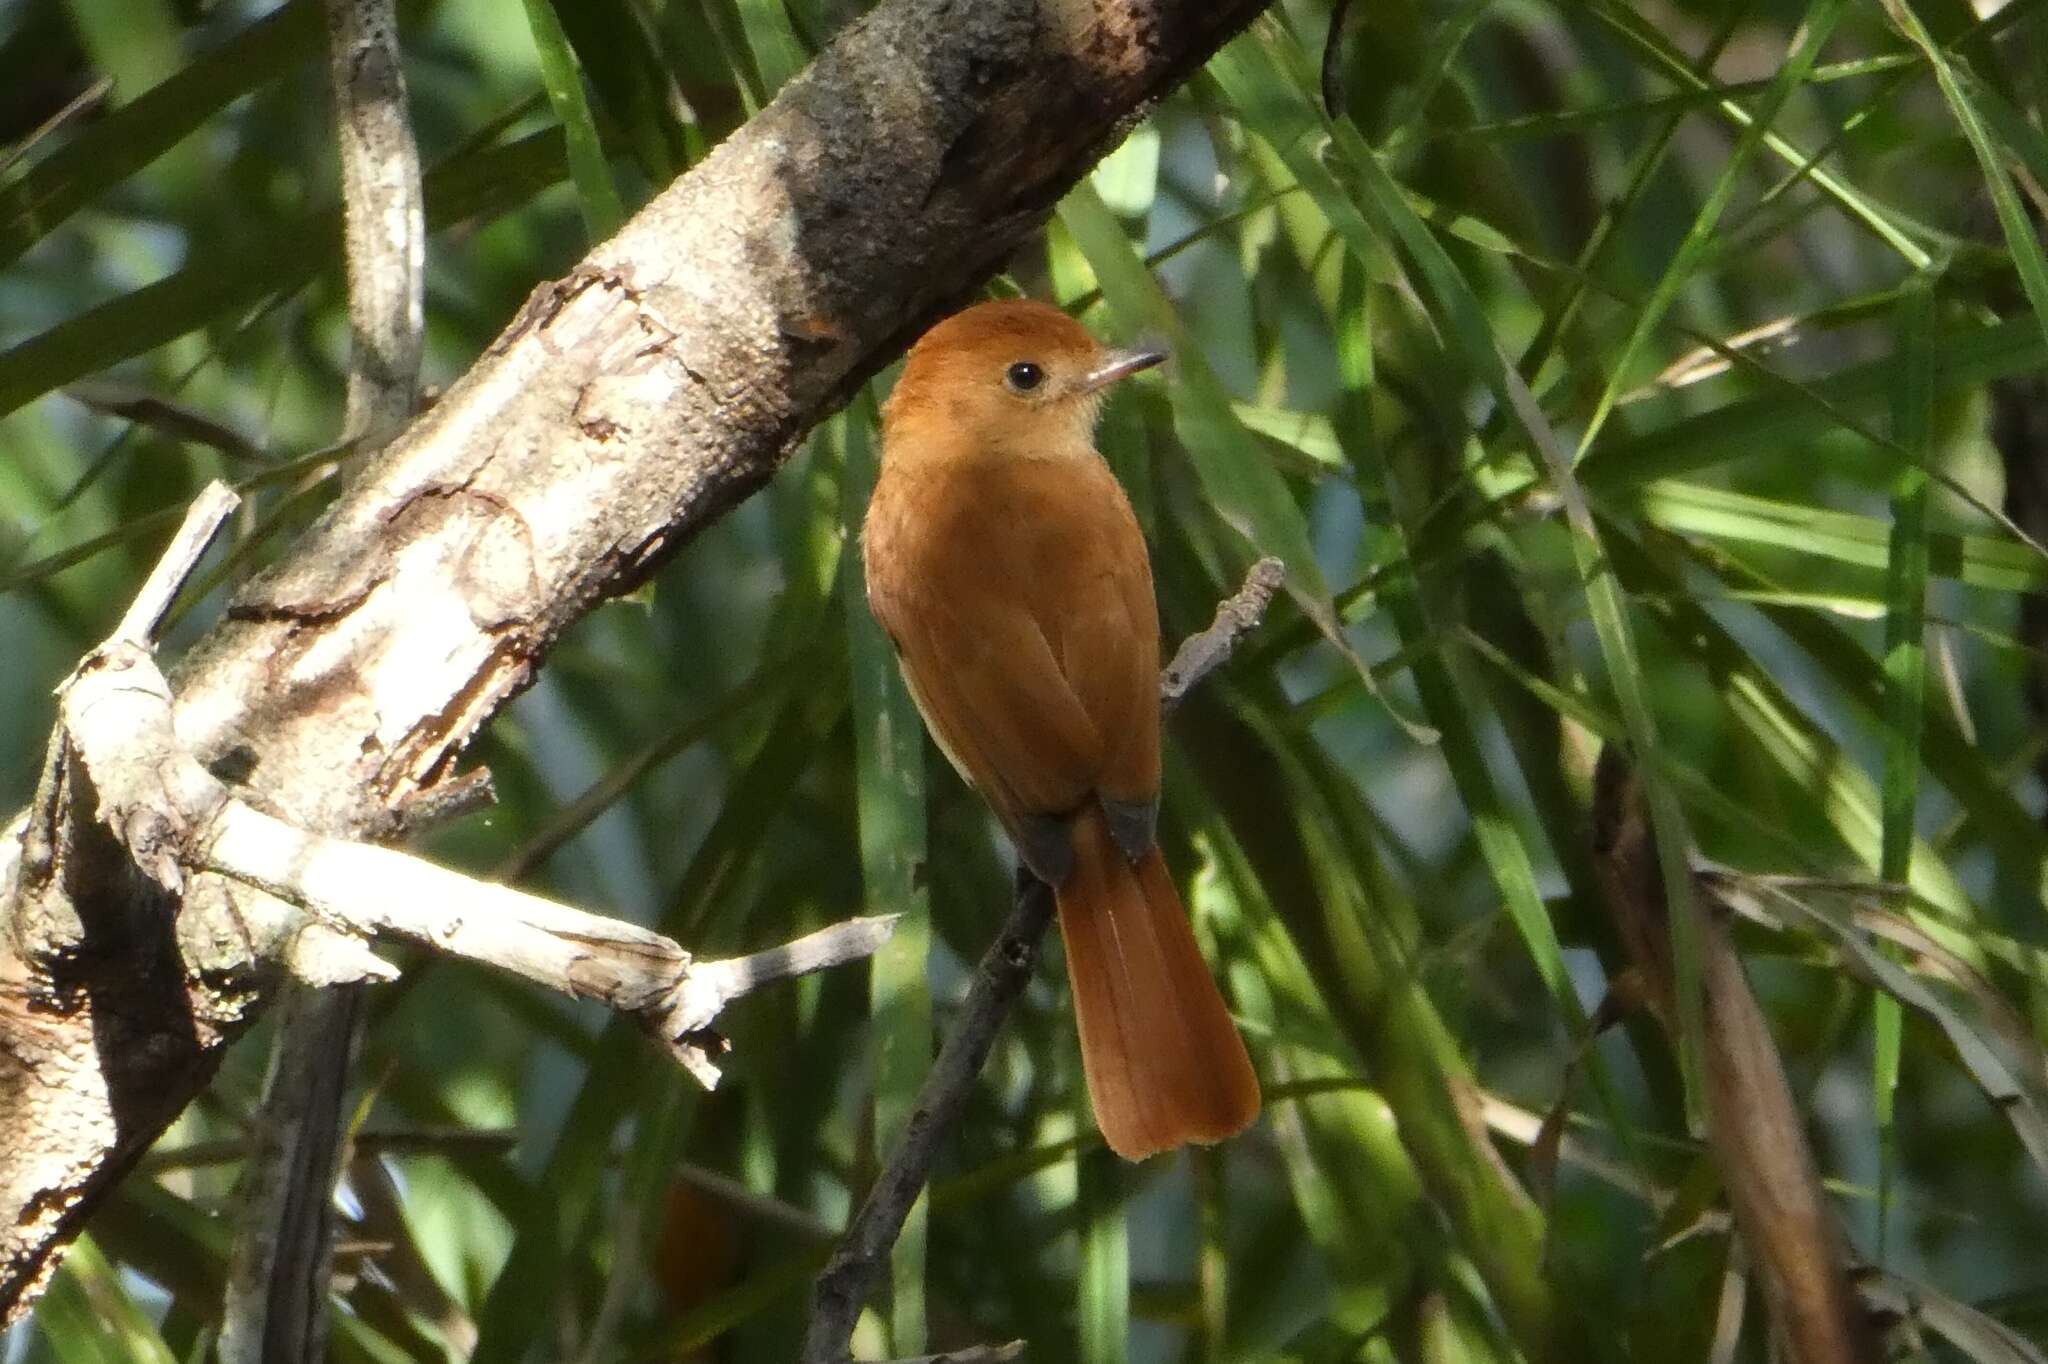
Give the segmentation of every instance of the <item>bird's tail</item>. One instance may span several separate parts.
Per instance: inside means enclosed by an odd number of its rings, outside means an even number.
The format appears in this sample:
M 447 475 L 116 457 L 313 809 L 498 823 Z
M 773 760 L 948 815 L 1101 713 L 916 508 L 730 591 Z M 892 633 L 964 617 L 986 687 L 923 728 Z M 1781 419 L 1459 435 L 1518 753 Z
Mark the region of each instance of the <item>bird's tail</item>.
M 1184 908 L 1155 846 L 1133 865 L 1114 842 L 1102 813 L 1091 805 L 1073 824 L 1074 870 L 1055 892 L 1088 1087 L 1099 1129 L 1114 1152 L 1133 1162 L 1188 1142 L 1216 1142 L 1245 1128 L 1259 1112 L 1260 1094 L 1245 1048 L 1195 942 Z

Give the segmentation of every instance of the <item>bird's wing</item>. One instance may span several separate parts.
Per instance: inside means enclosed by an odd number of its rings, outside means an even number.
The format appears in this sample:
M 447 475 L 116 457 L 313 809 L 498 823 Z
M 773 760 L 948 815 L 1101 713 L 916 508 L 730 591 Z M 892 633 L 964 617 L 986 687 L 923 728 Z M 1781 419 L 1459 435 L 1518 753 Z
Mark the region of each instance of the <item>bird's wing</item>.
M 1146 807 L 1145 828 L 1160 785 L 1159 630 L 1150 565 L 1142 534 L 1126 497 L 1105 463 L 1097 459 L 1078 472 L 1062 470 L 1048 477 L 1043 466 L 1028 466 L 1021 477 L 1062 523 L 1084 527 L 1069 542 L 1044 545 L 1045 557 L 1032 574 L 1034 614 L 1054 643 L 1064 677 L 1104 740 L 1094 788 L 1111 803 L 1114 824 L 1118 806 Z
M 908 684 L 937 742 L 1015 834 L 1037 816 L 1069 814 L 1096 793 L 1151 799 L 1157 783 L 1157 702 L 1134 703 L 1135 696 L 1156 697 L 1157 631 L 1144 546 L 1121 490 L 1100 460 L 994 460 L 882 481 L 868 521 L 868 593 L 872 609 L 896 644 Z

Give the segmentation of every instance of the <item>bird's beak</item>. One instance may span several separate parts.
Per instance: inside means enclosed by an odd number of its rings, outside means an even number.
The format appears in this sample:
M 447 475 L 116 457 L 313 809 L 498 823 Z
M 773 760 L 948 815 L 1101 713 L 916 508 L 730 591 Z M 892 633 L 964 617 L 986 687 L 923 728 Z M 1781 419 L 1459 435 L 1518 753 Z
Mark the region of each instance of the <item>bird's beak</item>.
M 1162 363 L 1168 357 L 1163 350 L 1149 349 L 1112 350 L 1105 352 L 1100 364 L 1083 376 L 1078 390 L 1083 393 L 1094 392 L 1129 376 Z

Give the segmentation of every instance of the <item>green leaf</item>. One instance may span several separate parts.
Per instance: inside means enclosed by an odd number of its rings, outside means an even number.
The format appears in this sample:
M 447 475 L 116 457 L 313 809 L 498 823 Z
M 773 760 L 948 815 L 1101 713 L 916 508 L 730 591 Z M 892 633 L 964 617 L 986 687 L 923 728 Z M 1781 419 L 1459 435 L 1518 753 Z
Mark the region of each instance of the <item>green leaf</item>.
M 1882 787 L 1880 876 L 1900 885 L 1910 882 L 1921 760 L 1922 719 L 1925 708 L 1925 605 L 1929 559 L 1927 539 L 1928 480 L 1922 467 L 1931 445 L 1933 308 L 1932 281 L 1923 276 L 1901 298 L 1899 325 L 1906 380 L 1896 392 L 1893 438 L 1915 456 L 1915 463 L 1900 472 L 1893 483 L 1884 660 L 1886 725 Z M 1895 1104 L 1899 1075 L 1903 1024 L 1897 997 L 1880 991 L 1875 998 L 1874 1107 L 1880 1138 L 1879 1210 L 1880 1255 L 1890 1219 L 1895 1150 Z
M 1877 518 L 1678 480 L 1656 480 L 1641 485 L 1617 503 L 1664 530 L 1732 544 L 1769 546 L 1841 565 L 1882 570 L 1891 563 L 1892 527 Z M 1991 591 L 2048 593 L 2048 563 L 2025 546 L 1985 536 L 1927 529 L 1920 530 L 1927 573 Z M 1895 484 L 1915 478 L 1927 482 L 1925 471 L 1909 465 L 1895 473 Z
M 594 244 L 610 237 L 624 221 L 624 211 L 586 98 L 580 62 L 555 11 L 554 0 L 525 0 L 525 8 L 548 99 L 562 128 L 566 158 L 590 242 Z
M 925 885 L 926 830 L 923 726 L 889 640 L 868 609 L 857 528 L 862 525 L 878 471 L 873 435 L 878 416 L 872 394 L 867 392 L 833 425 L 842 457 L 841 490 L 848 558 L 842 575 L 856 762 L 856 805 L 866 911 L 901 915 L 891 939 L 871 959 L 869 997 L 873 1041 L 874 1147 L 879 1154 L 893 1151 L 903 1135 L 933 1055 L 933 1023 L 928 971 L 932 931 Z M 891 1257 L 890 1349 L 905 1358 L 926 1353 L 925 1274 L 928 1198 L 913 1203 Z
M 1342 169 L 1355 193 L 1347 194 L 1308 148 L 1318 134 L 1313 88 L 1300 53 L 1287 43 L 1263 44 L 1256 33 L 1229 46 L 1216 62 L 1219 79 L 1284 158 L 1364 265 L 1375 255 L 1375 238 L 1399 242 L 1436 320 L 1469 372 L 1488 385 L 1540 452 L 1573 531 L 1572 543 L 1607 671 L 1636 752 L 1654 751 L 1658 741 L 1623 601 L 1603 558 L 1597 527 L 1555 435 L 1518 374 L 1505 362 L 1480 301 L 1354 126 L 1345 121 L 1327 125 L 1330 161 Z M 1447 754 L 1489 864 L 1542 977 L 1577 1033 L 1583 1033 L 1583 1013 L 1562 971 L 1553 933 L 1536 894 L 1530 859 L 1509 823 L 1472 738 Z M 1700 1035 L 1696 925 L 1688 914 L 1674 914 L 1674 947 L 1682 1028 L 1681 1058 L 1690 1105 L 1704 1093 L 1697 1041 Z M 1652 774 L 1645 782 L 1667 895 L 1673 906 L 1689 903 L 1690 879 L 1685 860 L 1690 843 L 1681 807 Z M 1464 708 L 1446 674 L 1425 687 L 1425 709 L 1440 728 Z M 1401 513 L 1410 556 L 1416 553 L 1425 507 L 1413 501 Z M 1429 636 L 1431 625 L 1424 614 L 1411 614 L 1403 629 L 1411 647 Z M 1588 1072 L 1610 1108 L 1609 1085 L 1597 1060 Z M 1403 497 L 1400 480 L 1389 472 L 1389 490 Z
M 1817 0 L 1808 6 L 1794 43 L 1754 116 L 1746 118 L 1743 130 L 1685 235 L 1640 310 L 1619 356 L 1610 363 L 1607 381 L 1579 439 L 1575 464 L 1592 448 L 1616 402 L 1629 383 L 1632 364 L 1692 276 L 1710 244 L 1715 227 L 1777 115 L 1793 91 L 1804 84 L 1824 44 L 1841 17 L 1846 0 Z
M 1693 473 L 1747 458 L 1792 450 L 1839 428 L 1839 422 L 1823 407 L 1784 395 L 1772 394 L 1723 403 L 1685 419 L 1637 435 L 1609 440 L 1587 457 L 1581 474 L 1588 489 L 1603 492 Z M 1992 381 L 2048 366 L 2048 341 L 2031 318 L 1956 329 L 1939 335 L 1933 380 L 1937 396 L 1952 394 Z M 1807 386 L 1829 406 L 1852 409 L 1884 403 L 1903 379 L 1903 366 L 1897 353 L 1848 367 Z
M 1961 1062 L 1998 1111 L 2004 1114 L 2036 1168 L 2048 1173 L 2048 1098 L 2037 1076 L 2015 1067 L 1974 1023 L 1925 982 L 1920 981 L 1868 940 L 1855 924 L 1809 899 L 1766 885 L 1759 892 L 1768 904 L 1826 932 L 1856 972 L 1888 997 L 1920 1013 L 1940 1027 Z
M 632 1079 L 648 1063 L 671 1064 L 650 1052 L 651 1043 L 634 1024 L 616 1019 L 606 1026 L 538 1183 L 549 1195 L 527 1204 L 509 1256 L 477 1316 L 479 1358 L 515 1357 L 544 1334 L 549 1313 L 563 1306 L 556 1292 L 564 1269 L 603 1228 L 598 1206 L 614 1133 L 642 1094 Z M 844 712 L 844 683 L 836 668 L 820 668 L 813 687 L 760 718 L 738 756 L 739 771 L 727 789 L 727 802 L 692 856 L 671 906 L 658 923 L 660 930 L 699 949 L 707 945 L 704 922 L 720 909 L 737 916 L 743 907 L 721 900 L 745 864 L 766 850 L 766 827 L 781 813 L 787 792 L 818 754 L 821 734 Z
M 103 370 L 219 320 L 235 318 L 242 310 L 294 293 L 324 272 L 340 270 L 338 213 L 330 208 L 280 225 L 255 240 L 215 247 L 161 280 L 108 301 L 0 352 L 0 417 L 78 378 Z M 502 147 L 488 148 L 435 168 L 424 180 L 427 227 L 435 231 L 472 218 L 493 218 L 559 181 L 565 161 L 560 133 L 545 129 Z
M 1128 1181 L 1126 1168 L 1114 1154 L 1100 1147 L 1076 1153 L 1079 1215 L 1081 1219 L 1079 1294 L 1077 1308 L 1077 1356 L 1081 1364 L 1125 1364 L 1130 1338 L 1130 1263 L 1125 1198 L 1121 1189 Z
M 1861 223 L 1916 270 L 1930 265 L 1932 257 L 1912 238 L 1928 231 L 1897 210 L 1858 190 L 1826 168 L 1815 168 L 1815 158 L 1775 131 L 1761 131 L 1761 145 L 1786 164 L 1806 174 L 1816 187 L 1841 207 L 1852 220 Z M 1702 91 L 1707 85 L 1678 48 L 1662 31 L 1631 7 L 1608 0 L 1601 0 L 1591 12 L 1648 58 L 1664 74 L 1693 89 Z M 1745 137 L 1753 126 L 1768 123 L 1769 118 L 1759 118 L 1733 100 L 1716 101 L 1715 112 Z M 1783 84 L 1783 68 L 1771 81 L 1773 88 Z M 1812 25 L 1812 6 L 1805 12 L 1805 28 Z M 1811 83 L 1810 71 L 1802 83 Z
M 1258 935 L 1254 886 L 1311 973 L 1315 991 L 1399 1119 L 1400 1144 L 1485 1278 L 1494 1302 L 1530 1358 L 1569 1358 L 1577 1332 L 1572 1306 L 1556 1298 L 1544 1272 L 1545 1219 L 1464 1115 L 1473 1093 L 1473 1076 L 1447 1024 L 1425 991 L 1414 962 L 1416 912 L 1355 826 L 1357 791 L 1317 748 L 1275 722 L 1277 688 L 1266 683 L 1227 703 L 1199 690 L 1175 713 L 1174 730 L 1214 807 L 1252 872 L 1238 894 Z M 1369 1121 L 1350 1149 L 1377 1152 L 1380 1159 L 1349 1164 L 1377 1208 L 1399 1207 L 1414 1191 L 1384 1147 L 1368 1143 Z
M 42 1337 L 65 1364 L 177 1364 L 158 1331 L 137 1307 L 91 1236 L 84 1236 L 70 1248 L 50 1288 L 36 1309 Z
M 680 115 L 684 105 L 676 78 L 654 40 L 651 25 L 635 0 L 576 0 L 553 10 L 595 95 L 594 119 L 599 111 L 619 142 L 630 147 L 646 178 L 656 187 L 664 186 L 703 152 L 702 134 Z
M 6 268 L 78 211 L 170 150 L 242 95 L 297 68 L 319 52 L 323 31 L 318 0 L 292 0 L 194 59 L 109 114 L 97 120 L 9 184 L 0 185 L 0 271 Z
M 1903 36 L 1923 54 L 1932 69 L 1940 89 L 1976 157 L 2013 262 L 2040 327 L 2048 334 L 2048 261 L 2025 207 L 2021 203 L 1999 146 L 1995 145 L 1957 70 L 1905 0 L 1882 0 L 1883 7 Z

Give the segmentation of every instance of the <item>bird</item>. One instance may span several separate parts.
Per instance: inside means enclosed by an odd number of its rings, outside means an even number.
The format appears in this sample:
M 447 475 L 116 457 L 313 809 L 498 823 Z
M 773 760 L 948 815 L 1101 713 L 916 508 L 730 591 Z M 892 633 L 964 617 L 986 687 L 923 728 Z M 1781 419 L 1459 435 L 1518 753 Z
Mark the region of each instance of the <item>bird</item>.
M 993 811 L 1029 872 L 1052 889 L 1064 947 L 1087 1088 L 1098 1128 L 1110 1149 L 1131 1162 L 1190 1143 L 1215 1143 L 1243 1131 L 1260 1111 L 1260 1088 L 1242 1039 L 1200 952 L 1155 838 L 1161 785 L 1160 630 L 1148 549 L 1126 493 L 1093 443 L 1098 414 L 1108 387 L 1166 359 L 1160 350 L 1106 348 L 1081 324 L 1048 302 L 1014 299 L 980 303 L 941 320 L 914 343 L 882 412 L 881 462 L 861 534 L 868 606 L 894 646 L 908 690 L 938 748 Z

